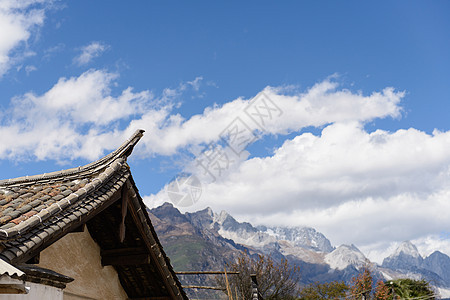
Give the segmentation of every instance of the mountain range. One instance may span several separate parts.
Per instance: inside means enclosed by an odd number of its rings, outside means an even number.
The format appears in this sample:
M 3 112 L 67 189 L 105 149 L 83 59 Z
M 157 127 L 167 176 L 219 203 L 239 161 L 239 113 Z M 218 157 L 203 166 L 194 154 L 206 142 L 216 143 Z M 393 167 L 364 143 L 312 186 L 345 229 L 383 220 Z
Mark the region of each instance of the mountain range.
M 332 246 L 331 242 L 321 233 L 310 227 L 280 227 L 254 226 L 246 222 L 239 222 L 226 212 L 214 213 L 210 207 L 196 212 L 183 214 L 170 203 L 166 203 L 161 206 L 147 211 L 150 217 L 160 240 L 176 271 L 195 270 L 222 270 L 226 262 L 232 261 L 239 255 L 240 251 L 247 251 L 250 255 L 263 254 L 269 255 L 275 259 L 286 258 L 290 264 L 294 264 L 300 267 L 302 284 L 340 280 L 348 282 L 365 266 L 370 265 L 375 279 L 383 279 L 388 280 L 400 278 L 427 279 L 443 297 L 450 297 L 450 257 L 441 252 L 437 251 L 424 258 L 410 241 L 403 242 L 390 256 L 386 257 L 381 265 L 370 262 L 362 252 L 354 245 L 341 245 L 337 247 Z M 212 284 L 215 279 L 201 275 L 181 278 L 185 284 L 204 282 Z

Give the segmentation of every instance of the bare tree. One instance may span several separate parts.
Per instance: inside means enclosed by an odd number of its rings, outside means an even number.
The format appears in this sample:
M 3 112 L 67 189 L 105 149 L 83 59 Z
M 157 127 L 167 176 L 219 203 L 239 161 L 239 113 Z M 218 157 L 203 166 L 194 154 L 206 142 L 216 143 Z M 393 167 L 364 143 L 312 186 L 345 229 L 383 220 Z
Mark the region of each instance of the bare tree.
M 278 262 L 273 260 L 270 256 L 258 255 L 257 258 L 252 258 L 247 254 L 241 253 L 235 262 L 227 264 L 227 271 L 239 272 L 239 275 L 228 276 L 232 291 L 236 291 L 239 300 L 251 300 L 251 283 L 250 274 L 256 274 L 259 292 L 264 299 L 296 299 L 299 293 L 298 284 L 300 278 L 299 267 L 295 266 L 291 267 L 285 258 Z M 219 286 L 225 286 L 224 280 L 221 276 L 217 278 Z

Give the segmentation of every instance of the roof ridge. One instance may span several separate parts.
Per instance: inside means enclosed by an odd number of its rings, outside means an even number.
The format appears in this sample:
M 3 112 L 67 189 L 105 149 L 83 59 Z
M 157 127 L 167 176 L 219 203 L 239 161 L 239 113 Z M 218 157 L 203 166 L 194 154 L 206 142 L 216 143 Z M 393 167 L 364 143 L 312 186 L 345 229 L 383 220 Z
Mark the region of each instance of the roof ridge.
M 37 181 L 54 179 L 62 177 L 72 177 L 83 173 L 93 173 L 103 168 L 114 161 L 118 158 L 123 157 L 126 161 L 126 159 L 131 153 L 134 147 L 142 137 L 145 130 L 141 129 L 137 129 L 131 137 L 124 142 L 121 146 L 114 151 L 96 161 L 90 163 L 86 165 L 64 170 L 41 174 L 37 175 L 20 177 L 17 178 L 0 180 L 0 187 L 5 186 L 9 186 L 17 184 L 21 184 L 31 182 L 37 182 Z
M 117 172 L 122 168 L 125 162 L 125 158 L 119 157 L 114 160 L 112 164 L 105 169 L 99 176 L 89 182 L 84 186 L 73 192 L 47 207 L 40 210 L 37 214 L 33 215 L 27 219 L 12 227 L 7 229 L 0 229 L 0 240 L 7 240 L 28 230 L 29 228 L 45 221 L 49 218 L 61 211 L 62 211 L 86 197 L 91 193 L 95 191 L 112 177 Z

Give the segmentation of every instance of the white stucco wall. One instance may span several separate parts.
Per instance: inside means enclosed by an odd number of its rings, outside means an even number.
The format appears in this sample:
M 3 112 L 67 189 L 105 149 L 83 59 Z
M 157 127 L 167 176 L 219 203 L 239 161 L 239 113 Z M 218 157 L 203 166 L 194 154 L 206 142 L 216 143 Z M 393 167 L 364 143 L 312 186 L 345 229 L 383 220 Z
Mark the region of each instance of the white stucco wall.
M 120 283 L 117 272 L 112 266 L 108 266 L 102 267 L 101 263 L 100 248 L 91 237 L 86 226 L 84 232 L 70 233 L 41 252 L 40 257 L 40 262 L 38 266 L 52 270 L 75 279 L 73 282 L 69 283 L 64 291 L 64 299 L 70 300 L 74 299 L 127 299 L 127 296 Z M 38 299 L 48 299 L 46 298 L 35 298 Z
M 34 283 L 26 282 L 25 286 L 30 288 L 29 292 L 28 294 L 12 295 L 4 294 L 0 294 L 0 299 L 5 300 L 45 300 L 63 300 L 63 292 L 61 289 L 54 287 L 38 284 Z

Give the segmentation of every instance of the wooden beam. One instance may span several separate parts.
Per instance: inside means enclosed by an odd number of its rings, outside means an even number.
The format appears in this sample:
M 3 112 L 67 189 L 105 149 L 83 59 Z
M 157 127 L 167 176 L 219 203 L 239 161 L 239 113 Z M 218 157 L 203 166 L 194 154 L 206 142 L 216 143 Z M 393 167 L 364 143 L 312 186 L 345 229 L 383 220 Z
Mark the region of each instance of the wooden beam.
M 101 256 L 115 256 L 126 255 L 143 254 L 147 254 L 148 252 L 148 250 L 144 248 L 140 247 L 129 247 L 127 248 L 119 248 L 113 249 L 101 250 Z
M 70 233 L 83 232 L 85 227 L 85 224 L 83 224 L 79 226 L 71 231 Z
M 179 272 L 174 272 L 178 275 L 200 275 L 207 274 L 207 275 L 211 274 L 213 275 L 224 274 L 226 273 L 223 271 L 177 271 Z M 239 272 L 232 272 L 234 271 L 228 272 L 229 271 L 225 272 L 228 274 L 239 274 Z
M 110 256 L 102 257 L 102 266 L 107 266 L 109 265 L 116 266 L 123 265 L 121 266 L 137 265 L 150 264 L 151 260 L 150 254 L 139 254 L 137 255 L 132 255 L 114 256 Z
M 129 195 L 128 209 L 133 220 L 142 238 L 150 252 L 151 257 L 157 268 L 158 272 L 166 287 L 166 288 L 170 295 L 170 299 L 180 299 L 184 298 L 180 295 L 176 295 L 170 282 L 168 276 L 165 275 L 165 269 L 170 272 L 169 268 L 164 264 L 164 266 L 161 264 L 155 252 L 158 248 L 154 249 L 151 247 L 155 244 L 156 246 L 156 239 L 152 235 L 149 224 L 139 216 L 139 210 L 145 210 L 145 206 L 140 204 L 137 192 L 134 191 L 133 186 L 128 178 L 125 184 L 126 184 L 131 195 Z M 141 214 L 145 214 L 142 211 Z M 178 286 L 176 289 L 178 290 Z
M 26 263 L 27 264 L 39 264 L 40 260 L 40 253 L 37 254 L 33 257 L 29 259 Z
M 182 288 L 189 289 L 201 289 L 218 290 L 227 290 L 224 288 L 219 287 L 203 286 L 190 285 L 186 286 L 182 286 Z
M 150 264 L 150 254 L 143 248 L 117 248 L 119 249 L 101 250 L 102 264 L 104 266 L 111 265 L 115 266 L 120 265 L 133 265 Z
M 170 297 L 162 296 L 158 297 L 154 296 L 156 297 L 142 297 L 130 298 L 128 299 L 137 300 L 171 300 L 171 298 Z
M 125 219 L 127 214 L 128 192 L 128 188 L 126 184 L 122 187 L 121 198 L 122 196 L 121 211 L 121 215 L 122 219 L 120 224 L 119 227 L 119 235 L 120 243 L 122 243 L 124 242 L 126 230 L 125 225 Z

